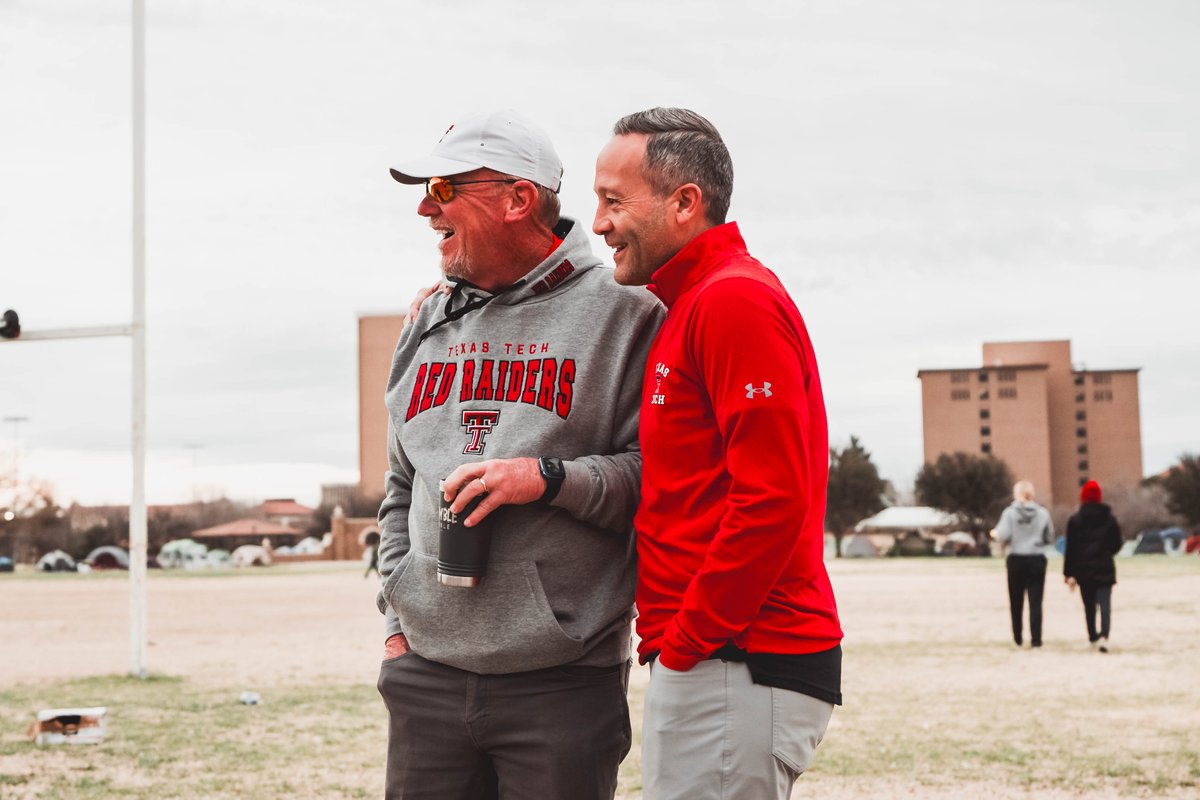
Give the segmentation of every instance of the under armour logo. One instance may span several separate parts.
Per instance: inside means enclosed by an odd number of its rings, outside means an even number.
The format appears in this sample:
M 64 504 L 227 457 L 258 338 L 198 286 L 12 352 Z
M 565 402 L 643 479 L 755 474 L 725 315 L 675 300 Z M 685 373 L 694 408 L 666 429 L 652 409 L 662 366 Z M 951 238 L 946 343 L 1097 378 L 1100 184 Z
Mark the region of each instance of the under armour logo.
M 756 394 L 761 394 L 767 397 L 772 397 L 771 387 L 771 383 L 767 382 L 764 382 L 763 386 L 759 388 L 754 387 L 753 384 L 748 383 L 745 387 L 747 391 L 747 398 L 754 398 Z
M 498 422 L 500 410 L 463 410 L 462 415 L 462 426 L 472 437 L 462 452 L 466 454 L 483 454 L 486 445 L 483 440 L 484 436 L 490 433 Z

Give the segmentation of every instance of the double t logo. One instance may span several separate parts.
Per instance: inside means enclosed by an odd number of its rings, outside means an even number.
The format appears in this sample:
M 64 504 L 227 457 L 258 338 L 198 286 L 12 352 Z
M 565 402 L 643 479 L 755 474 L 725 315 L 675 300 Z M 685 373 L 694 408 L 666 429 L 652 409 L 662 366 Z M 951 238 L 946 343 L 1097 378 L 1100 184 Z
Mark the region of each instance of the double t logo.
M 471 437 L 463 452 L 465 454 L 482 455 L 487 444 L 482 439 L 491 432 L 498 422 L 500 414 L 500 410 L 463 410 L 462 415 L 462 426 Z

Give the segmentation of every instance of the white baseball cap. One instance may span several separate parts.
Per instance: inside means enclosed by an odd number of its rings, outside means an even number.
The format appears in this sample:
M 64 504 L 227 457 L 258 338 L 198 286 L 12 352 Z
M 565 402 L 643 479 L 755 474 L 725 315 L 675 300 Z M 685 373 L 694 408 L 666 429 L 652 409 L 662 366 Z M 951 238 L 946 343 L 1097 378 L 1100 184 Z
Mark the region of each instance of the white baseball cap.
M 405 162 L 391 168 L 393 179 L 406 184 L 420 184 L 433 177 L 446 177 L 484 168 L 531 181 L 556 192 L 560 189 L 563 170 L 561 162 L 547 134 L 529 119 L 515 111 L 506 109 L 471 116 L 450 126 L 428 156 Z

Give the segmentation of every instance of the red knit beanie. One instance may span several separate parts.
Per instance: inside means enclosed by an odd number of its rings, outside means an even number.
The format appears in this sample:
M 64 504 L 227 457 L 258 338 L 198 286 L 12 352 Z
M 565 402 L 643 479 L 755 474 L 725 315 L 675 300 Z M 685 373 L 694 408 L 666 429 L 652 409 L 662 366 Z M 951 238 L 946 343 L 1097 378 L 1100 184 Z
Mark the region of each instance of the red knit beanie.
M 1095 480 L 1088 480 L 1082 487 L 1080 493 L 1080 499 L 1082 503 L 1097 503 L 1101 502 L 1102 494 L 1100 485 Z

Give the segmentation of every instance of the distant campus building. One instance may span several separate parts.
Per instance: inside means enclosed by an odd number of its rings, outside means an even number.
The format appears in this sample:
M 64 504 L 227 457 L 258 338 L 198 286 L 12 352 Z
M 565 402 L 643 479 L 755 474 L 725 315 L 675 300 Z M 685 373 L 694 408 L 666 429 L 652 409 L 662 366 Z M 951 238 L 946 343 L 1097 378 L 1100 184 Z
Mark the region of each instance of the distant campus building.
M 404 314 L 378 315 L 362 314 L 359 318 L 358 351 L 359 411 L 359 492 L 364 497 L 382 497 L 384 493 L 384 478 L 387 468 L 387 413 L 384 403 L 384 394 L 390 372 L 392 357 L 403 328 Z
M 1074 369 L 1069 341 L 1046 341 L 983 343 L 982 366 L 947 369 L 921 369 L 925 462 L 935 461 L 939 455 L 958 451 L 994 455 L 1007 463 L 1016 478 L 1032 480 L 1041 500 L 1058 505 L 1076 505 L 1079 487 L 1090 478 L 1105 486 L 1134 486 L 1143 478 L 1137 368 L 1098 370 Z

